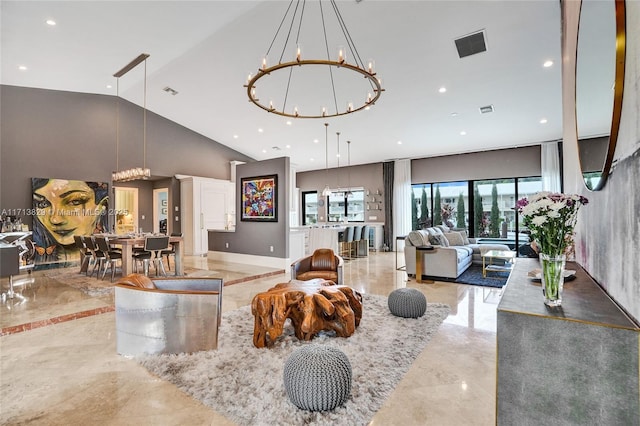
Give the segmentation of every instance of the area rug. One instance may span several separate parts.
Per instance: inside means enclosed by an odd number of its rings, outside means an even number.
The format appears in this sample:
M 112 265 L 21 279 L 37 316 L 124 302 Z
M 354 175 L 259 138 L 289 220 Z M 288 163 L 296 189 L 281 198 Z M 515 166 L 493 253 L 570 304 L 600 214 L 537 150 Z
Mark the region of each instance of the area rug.
M 481 265 L 472 265 L 456 279 L 437 277 L 426 277 L 426 278 L 443 282 L 452 282 L 471 285 L 490 287 L 500 288 L 504 286 L 509 276 L 509 272 L 501 272 L 491 271 L 487 272 L 487 276 L 483 277 Z
M 389 311 L 386 297 L 364 294 L 363 299 L 363 318 L 355 333 L 347 339 L 323 333 L 310 342 L 299 341 L 295 336 L 291 325 L 287 323 L 284 333 L 271 348 L 257 348 L 253 346 L 253 317 L 249 305 L 222 315 L 218 350 L 192 354 L 145 356 L 138 359 L 141 364 L 157 376 L 172 383 L 191 396 L 240 425 L 367 425 L 421 352 L 450 311 L 449 305 L 428 303 L 427 313 L 419 319 L 406 319 L 393 316 Z M 350 397 L 344 405 L 328 412 L 310 412 L 299 409 L 288 400 L 283 381 L 283 366 L 289 355 L 297 348 L 308 344 L 333 346 L 344 352 L 350 360 L 353 374 Z

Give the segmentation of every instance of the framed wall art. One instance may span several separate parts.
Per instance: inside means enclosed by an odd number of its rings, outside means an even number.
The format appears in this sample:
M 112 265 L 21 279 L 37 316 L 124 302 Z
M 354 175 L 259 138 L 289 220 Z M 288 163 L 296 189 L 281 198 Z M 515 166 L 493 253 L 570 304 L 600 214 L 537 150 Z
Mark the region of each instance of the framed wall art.
M 277 222 L 277 175 L 266 175 L 268 176 L 241 178 L 241 207 L 242 211 L 241 218 L 242 221 L 252 221 Z

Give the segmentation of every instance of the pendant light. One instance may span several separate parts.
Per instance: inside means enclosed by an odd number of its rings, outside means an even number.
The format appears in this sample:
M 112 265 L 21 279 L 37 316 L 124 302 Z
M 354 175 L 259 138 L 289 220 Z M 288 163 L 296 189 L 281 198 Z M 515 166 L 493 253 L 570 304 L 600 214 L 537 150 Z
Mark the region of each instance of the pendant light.
M 350 169 L 350 145 L 351 141 L 347 141 L 348 151 L 348 186 L 346 194 L 345 194 L 347 198 L 352 198 L 353 194 L 351 190 L 350 179 L 351 170 Z
M 325 187 L 322 192 L 322 196 L 324 197 L 328 197 L 331 195 L 331 191 L 328 185 L 328 133 L 328 129 L 329 123 L 324 123 L 325 127 L 325 161 L 326 181 L 327 183 Z
M 337 191 L 341 193 L 340 176 L 340 132 L 336 132 L 337 140 L 337 155 L 336 153 L 337 161 L 337 169 L 336 173 L 337 185 Z

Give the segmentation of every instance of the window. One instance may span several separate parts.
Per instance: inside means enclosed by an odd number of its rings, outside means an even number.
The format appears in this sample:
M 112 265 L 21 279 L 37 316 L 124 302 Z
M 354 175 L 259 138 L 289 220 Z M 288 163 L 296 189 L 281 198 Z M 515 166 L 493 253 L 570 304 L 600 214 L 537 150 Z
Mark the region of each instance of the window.
M 303 200 L 302 205 L 303 225 L 312 225 L 318 223 L 318 196 L 316 191 L 310 191 L 306 192 L 302 192 L 302 198 Z
M 333 191 L 329 197 L 329 205 L 328 222 L 343 222 L 347 220 L 350 222 L 364 222 L 364 212 L 365 206 L 363 189 L 352 189 L 350 194 L 345 191 Z
M 482 239 L 486 242 L 496 240 L 509 246 L 513 249 L 529 242 L 527 230 L 519 226 L 522 222 L 521 217 L 516 217 L 515 205 L 517 200 L 534 194 L 542 190 L 542 180 L 540 176 L 486 180 L 412 184 L 412 229 L 421 229 L 437 224 L 444 224 L 455 229 L 467 229 L 470 236 Z

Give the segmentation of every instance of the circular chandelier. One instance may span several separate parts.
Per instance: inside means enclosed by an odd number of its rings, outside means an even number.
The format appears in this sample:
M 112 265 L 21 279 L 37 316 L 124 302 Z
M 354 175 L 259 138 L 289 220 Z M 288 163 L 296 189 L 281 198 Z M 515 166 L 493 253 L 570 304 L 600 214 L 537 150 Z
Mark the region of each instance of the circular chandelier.
M 318 39 L 323 40 L 327 57 L 319 59 L 309 59 L 303 58 L 300 36 L 303 29 L 303 20 L 306 4 L 306 0 L 291 0 L 283 18 L 256 74 L 249 74 L 245 85 L 250 102 L 268 112 L 291 118 L 325 118 L 341 116 L 365 109 L 375 104 L 384 90 L 381 81 L 375 72 L 372 59 L 365 66 L 358 52 L 334 0 L 329 0 L 339 31 L 335 31 L 341 39 L 333 60 L 329 52 L 326 23 L 330 21 L 324 17 L 323 0 L 318 0 L 320 18 L 323 37 Z M 293 80 L 298 81 L 297 74 L 294 80 L 294 70 L 296 73 L 310 70 L 314 66 L 324 67 L 329 71 L 325 76 L 329 81 L 331 98 L 323 105 L 316 105 L 314 110 L 299 110 L 297 104 L 289 99 Z M 368 88 L 360 96 L 361 101 L 357 102 L 350 100 L 344 102 L 341 109 L 338 105 L 338 96 L 336 90 L 336 72 L 344 70 L 352 76 L 365 78 Z M 288 71 L 283 88 L 282 100 L 261 100 L 258 96 L 258 82 L 265 83 L 268 77 L 273 77 L 277 74 L 283 74 Z M 288 27 L 288 32 L 284 38 L 278 64 L 269 66 L 267 59 L 275 45 L 283 27 Z M 319 73 L 305 83 L 313 86 L 301 90 L 306 93 L 317 86 Z M 291 51 L 292 61 L 282 62 L 286 50 Z M 296 27 L 294 51 L 289 42 L 293 40 L 292 33 Z M 348 63 L 347 56 L 352 57 L 355 63 Z M 333 104 L 331 109 L 327 104 Z

